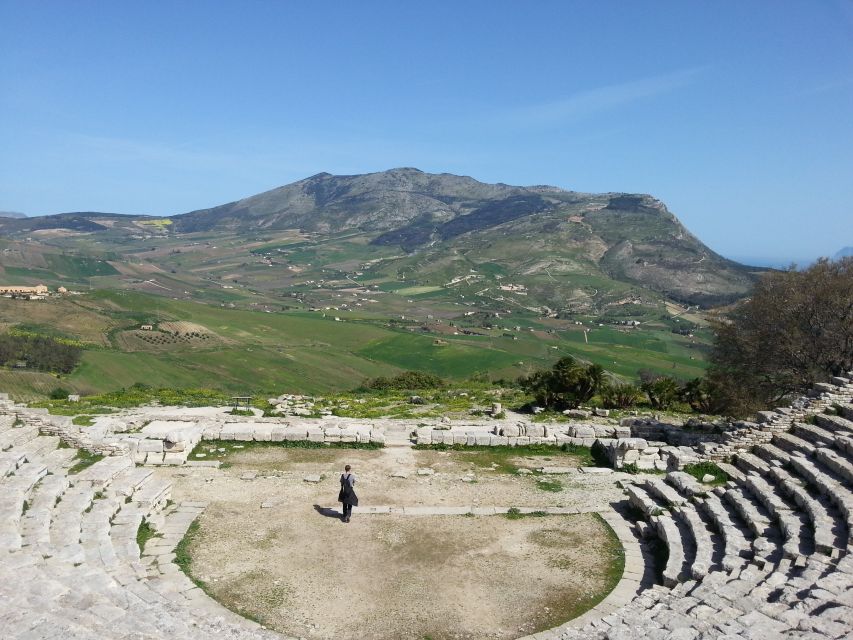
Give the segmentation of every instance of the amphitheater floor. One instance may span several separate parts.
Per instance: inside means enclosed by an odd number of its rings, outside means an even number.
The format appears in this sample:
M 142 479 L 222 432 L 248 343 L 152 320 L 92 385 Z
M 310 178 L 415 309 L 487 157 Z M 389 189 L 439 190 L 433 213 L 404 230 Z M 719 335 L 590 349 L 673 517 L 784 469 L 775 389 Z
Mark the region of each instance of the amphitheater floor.
M 536 477 L 493 470 L 470 454 L 390 448 L 378 451 L 254 448 L 230 456 L 227 469 L 158 470 L 174 478 L 173 499 L 209 501 L 190 549 L 193 576 L 205 582 L 211 594 L 224 604 L 286 634 L 302 638 L 389 639 L 514 638 L 562 623 L 592 606 L 614 583 L 621 549 L 604 523 L 593 513 L 511 519 L 501 516 L 366 514 L 370 506 L 484 506 L 565 507 L 586 511 L 603 508 L 622 496 L 614 475 L 566 474 L 543 492 Z M 336 509 L 337 477 L 344 463 L 353 464 L 362 508 L 355 510 L 351 524 L 344 524 L 316 508 Z M 512 465 L 534 467 L 572 463 L 567 456 L 512 459 Z M 317 484 L 303 481 L 310 473 L 323 477 Z M 433 468 L 433 475 L 417 475 L 417 468 Z M 410 474 L 405 478 L 390 477 L 399 471 Z

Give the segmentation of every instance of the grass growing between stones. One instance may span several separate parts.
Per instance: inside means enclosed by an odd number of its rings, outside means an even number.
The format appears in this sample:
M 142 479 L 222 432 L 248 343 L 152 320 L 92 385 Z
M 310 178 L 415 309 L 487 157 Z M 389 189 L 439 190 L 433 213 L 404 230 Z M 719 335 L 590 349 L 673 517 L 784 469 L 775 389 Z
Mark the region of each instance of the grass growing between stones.
M 72 418 L 72 424 L 80 426 L 92 426 L 94 423 L 93 417 L 89 415 L 79 415 Z
M 689 474 L 706 486 L 710 486 L 715 487 L 725 485 L 729 479 L 729 475 L 714 463 L 709 461 L 705 461 L 684 466 L 683 471 Z M 702 478 L 708 474 L 715 477 L 714 481 L 707 483 L 702 483 Z
M 206 583 L 193 576 L 192 571 L 192 561 L 190 553 L 190 547 L 195 540 L 199 536 L 200 526 L 197 518 L 190 524 L 185 535 L 177 545 L 174 552 L 175 556 L 173 561 L 188 578 L 197 586 L 210 595 Z
M 144 551 L 146 543 L 153 538 L 162 537 L 162 534 L 158 533 L 150 524 L 147 520 L 143 520 L 140 525 L 137 532 L 136 540 L 141 553 Z
M 461 461 L 486 469 L 490 469 L 497 473 L 516 474 L 524 465 L 520 464 L 523 458 L 536 458 L 535 463 L 541 466 L 593 466 L 593 455 L 588 447 L 565 445 L 561 447 L 548 445 L 491 446 L 475 445 L 419 444 L 414 446 L 414 450 L 429 450 L 455 452 Z
M 220 468 L 226 468 L 230 463 L 226 460 L 230 455 L 245 452 L 274 449 L 323 450 L 340 449 L 363 450 L 378 450 L 384 447 L 383 443 L 363 442 L 339 442 L 331 443 L 308 441 L 261 441 L 205 440 L 199 443 L 189 455 L 188 460 L 212 460 L 222 462 Z
M 102 460 L 105 456 L 98 454 L 94 454 L 82 449 L 78 449 L 75 459 L 76 461 L 68 470 L 68 474 L 71 475 L 76 474 Z
M 517 507 L 511 507 L 504 516 L 506 519 L 513 520 L 519 520 L 528 517 L 546 517 L 550 514 L 544 511 L 535 511 L 527 513 L 521 512 Z

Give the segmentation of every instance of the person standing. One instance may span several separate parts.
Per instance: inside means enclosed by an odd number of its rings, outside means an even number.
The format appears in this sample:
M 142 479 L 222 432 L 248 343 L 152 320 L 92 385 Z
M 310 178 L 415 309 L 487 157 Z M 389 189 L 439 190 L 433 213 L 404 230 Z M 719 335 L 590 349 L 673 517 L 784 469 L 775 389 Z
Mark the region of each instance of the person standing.
M 340 479 L 341 487 L 338 498 L 338 501 L 342 503 L 343 509 L 342 521 L 346 523 L 350 522 L 351 515 L 353 506 L 358 506 L 358 498 L 354 490 L 355 476 L 351 472 L 351 465 L 346 465 L 343 473 Z

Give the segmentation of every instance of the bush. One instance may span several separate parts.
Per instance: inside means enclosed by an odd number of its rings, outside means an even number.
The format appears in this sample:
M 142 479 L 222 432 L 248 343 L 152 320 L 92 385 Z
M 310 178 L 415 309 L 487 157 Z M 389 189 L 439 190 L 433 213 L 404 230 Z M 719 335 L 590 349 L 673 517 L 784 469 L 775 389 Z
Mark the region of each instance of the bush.
M 605 408 L 612 409 L 626 409 L 635 406 L 642 398 L 642 393 L 635 385 L 626 383 L 610 383 L 604 385 L 599 394 Z
M 551 370 L 541 370 L 526 377 L 519 378 L 518 383 L 524 391 L 534 396 L 537 403 L 545 408 L 559 410 L 577 407 L 587 402 L 597 393 L 604 383 L 604 368 L 595 364 L 583 365 L 569 355 L 557 361 Z
M 432 373 L 413 371 L 407 371 L 390 378 L 383 376 L 367 380 L 363 385 L 364 388 L 372 390 L 407 390 L 436 389 L 446 387 L 446 382 L 442 378 Z
M 664 410 L 669 408 L 678 400 L 680 388 L 678 383 L 674 378 L 667 376 L 659 376 L 646 372 L 641 372 L 641 383 L 640 387 L 646 394 L 652 408 Z
M 70 393 L 68 390 L 62 387 L 57 387 L 51 391 L 50 396 L 49 394 L 50 399 L 55 400 L 63 400 L 67 399 L 67 398 Z

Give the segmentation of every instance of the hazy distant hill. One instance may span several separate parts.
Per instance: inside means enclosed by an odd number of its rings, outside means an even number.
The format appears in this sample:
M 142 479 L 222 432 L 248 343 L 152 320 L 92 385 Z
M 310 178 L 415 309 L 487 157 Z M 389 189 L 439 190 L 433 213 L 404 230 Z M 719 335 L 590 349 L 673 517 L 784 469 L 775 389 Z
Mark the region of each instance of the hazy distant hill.
M 28 216 L 25 214 L 20 212 L 8 211 L 0 211 L 0 217 L 11 218 L 25 218 Z
M 840 259 L 840 258 L 853 256 L 853 246 L 848 246 L 843 248 L 836 253 L 834 257 L 836 259 Z

